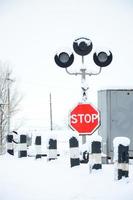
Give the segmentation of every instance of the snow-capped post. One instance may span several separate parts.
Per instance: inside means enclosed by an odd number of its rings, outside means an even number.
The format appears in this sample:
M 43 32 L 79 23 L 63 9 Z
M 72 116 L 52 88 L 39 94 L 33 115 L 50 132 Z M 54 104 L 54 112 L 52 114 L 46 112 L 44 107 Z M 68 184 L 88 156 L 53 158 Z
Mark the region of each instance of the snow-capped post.
M 119 180 L 123 178 L 123 177 L 128 178 L 129 176 L 129 151 L 130 139 L 126 137 L 116 137 L 116 139 L 115 137 L 113 141 L 114 151 L 114 158 L 115 174 L 115 180 Z
M 36 153 L 35 158 L 37 159 L 42 157 L 41 144 L 42 140 L 41 142 L 41 136 L 36 136 L 35 141 L 35 145 Z
M 7 152 L 12 155 L 14 155 L 14 148 L 16 148 L 14 147 L 15 144 L 14 143 L 16 143 L 17 144 L 17 142 L 14 140 L 15 135 L 18 135 L 18 133 L 16 131 L 12 131 L 10 134 L 8 134 L 6 139 L 7 139 Z M 16 134 L 14 135 L 14 134 Z
M 12 155 L 14 155 L 14 147 L 13 138 L 13 134 L 8 134 L 7 137 L 7 152 Z
M 98 135 L 96 136 L 92 136 L 90 144 L 90 153 L 89 162 L 90 172 L 92 169 L 96 169 L 97 170 L 102 168 L 102 160 L 101 151 L 101 147 L 102 137 Z
M 49 137 L 48 144 L 48 161 L 57 159 L 57 139 L 54 138 L 56 137 L 51 137 L 50 139 Z
M 80 159 L 79 144 L 78 139 L 76 137 L 72 136 L 69 140 L 70 154 L 70 161 L 71 167 L 72 167 L 80 165 Z
M 30 147 L 32 144 L 32 134 L 27 134 L 27 147 Z
M 27 157 L 27 135 L 22 134 L 21 136 L 20 134 L 20 138 L 18 146 L 18 156 L 19 158 L 23 157 Z

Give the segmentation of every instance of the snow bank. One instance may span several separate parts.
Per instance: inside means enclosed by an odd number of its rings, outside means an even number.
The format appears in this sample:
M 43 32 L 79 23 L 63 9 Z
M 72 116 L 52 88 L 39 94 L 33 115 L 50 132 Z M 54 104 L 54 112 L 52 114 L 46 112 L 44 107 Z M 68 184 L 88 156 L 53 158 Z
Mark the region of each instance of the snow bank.
M 3 200 L 63 200 L 108 200 L 119 200 L 117 199 L 123 200 L 127 199 L 132 200 L 133 196 L 132 184 L 133 182 L 133 166 L 130 166 L 130 177 L 129 184 L 122 180 L 118 182 L 114 182 L 114 176 L 113 165 L 104 165 L 102 171 L 98 172 L 94 170 L 90 175 L 89 172 L 88 165 L 81 165 L 74 168 L 70 168 L 70 164 L 69 157 L 61 157 L 54 161 L 49 162 L 44 158 L 37 160 L 30 158 L 26 158 L 16 159 L 11 156 L 8 155 L 4 156 L 0 156 L 0 199 Z

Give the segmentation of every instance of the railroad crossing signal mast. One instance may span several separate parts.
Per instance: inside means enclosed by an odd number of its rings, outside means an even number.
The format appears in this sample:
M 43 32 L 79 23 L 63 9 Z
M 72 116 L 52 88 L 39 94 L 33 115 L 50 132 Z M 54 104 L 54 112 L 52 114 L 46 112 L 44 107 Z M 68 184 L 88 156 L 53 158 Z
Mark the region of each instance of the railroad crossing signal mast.
M 83 37 L 77 39 L 73 42 L 73 46 L 74 52 L 80 56 L 81 56 L 82 60 L 82 65 L 78 72 L 71 72 L 67 69 L 73 64 L 74 60 L 74 53 L 72 52 L 63 51 L 56 54 L 54 58 L 57 65 L 62 68 L 65 68 L 66 72 L 70 75 L 81 75 L 81 82 L 82 98 L 81 103 L 87 103 L 88 96 L 87 95 L 87 91 L 89 88 L 87 84 L 86 83 L 86 75 L 90 75 L 88 76 L 95 75 L 99 75 L 101 72 L 102 68 L 108 66 L 111 62 L 113 57 L 111 51 L 107 50 L 99 51 L 94 52 L 93 57 L 94 63 L 99 67 L 100 67 L 98 71 L 95 73 L 87 70 L 87 69 L 84 64 L 84 56 L 86 56 L 92 51 L 93 45 L 91 40 L 87 38 Z M 84 134 L 82 137 L 82 143 L 84 144 L 86 141 L 86 137 Z

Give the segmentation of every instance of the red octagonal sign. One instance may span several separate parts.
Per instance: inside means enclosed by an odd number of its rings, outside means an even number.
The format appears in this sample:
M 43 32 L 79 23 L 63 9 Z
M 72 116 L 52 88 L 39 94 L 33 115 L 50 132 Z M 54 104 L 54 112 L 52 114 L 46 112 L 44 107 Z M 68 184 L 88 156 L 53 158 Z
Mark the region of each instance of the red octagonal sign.
M 70 113 L 70 119 L 69 124 L 72 129 L 77 131 L 80 135 L 90 135 L 99 127 L 100 123 L 100 115 L 98 109 L 97 109 L 91 104 L 78 104 Z

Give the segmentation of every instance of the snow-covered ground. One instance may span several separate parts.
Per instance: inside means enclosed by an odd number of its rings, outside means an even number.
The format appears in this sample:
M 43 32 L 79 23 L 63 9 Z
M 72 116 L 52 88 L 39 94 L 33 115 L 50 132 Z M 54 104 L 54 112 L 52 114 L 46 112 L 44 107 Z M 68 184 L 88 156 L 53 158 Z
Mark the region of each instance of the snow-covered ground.
M 21 158 L 7 154 L 3 156 L 0 156 L 0 200 L 113 200 L 133 200 L 133 191 L 132 187 L 133 183 L 133 166 L 130 162 L 130 174 L 129 179 L 123 179 L 120 181 L 114 181 L 114 167 L 112 164 L 104 165 L 103 166 L 102 170 L 94 170 L 90 175 L 88 164 L 83 164 L 79 166 L 71 168 L 70 166 L 69 151 L 69 145 L 65 145 L 62 140 L 62 144 L 60 146 L 59 151 L 61 155 L 57 160 L 53 161 L 47 161 L 46 157 L 37 160 L 33 157 Z

